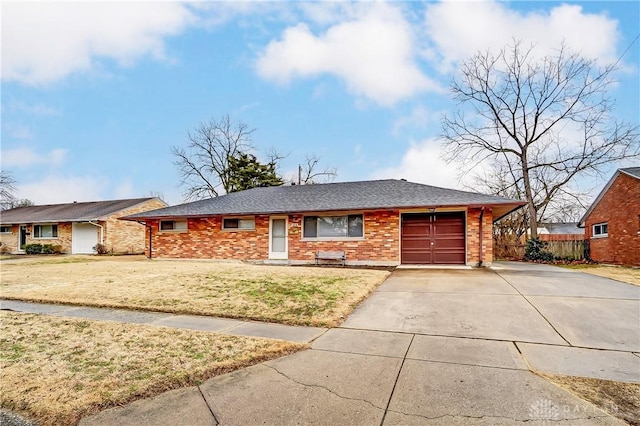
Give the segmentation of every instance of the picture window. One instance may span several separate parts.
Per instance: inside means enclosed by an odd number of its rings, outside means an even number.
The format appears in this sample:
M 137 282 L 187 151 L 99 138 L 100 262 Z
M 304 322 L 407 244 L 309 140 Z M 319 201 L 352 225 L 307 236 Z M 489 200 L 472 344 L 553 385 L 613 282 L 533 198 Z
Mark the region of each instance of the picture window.
M 303 223 L 304 228 L 303 233 L 304 238 L 361 238 L 364 236 L 363 229 L 363 214 L 357 214 L 355 215 L 327 216 L 305 216 Z
M 53 224 L 51 225 L 34 225 L 33 230 L 34 238 L 44 238 L 42 239 L 51 238 L 58 238 L 58 224 Z

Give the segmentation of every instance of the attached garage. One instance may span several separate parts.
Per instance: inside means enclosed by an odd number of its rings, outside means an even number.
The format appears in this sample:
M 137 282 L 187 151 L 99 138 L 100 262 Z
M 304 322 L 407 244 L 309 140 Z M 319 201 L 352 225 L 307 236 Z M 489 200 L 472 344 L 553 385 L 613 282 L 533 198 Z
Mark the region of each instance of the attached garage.
M 437 213 L 408 213 L 402 214 L 401 227 L 401 264 L 466 264 L 465 212 L 439 212 Z
M 92 254 L 95 252 L 93 248 L 98 242 L 98 229 L 95 225 L 84 223 L 73 223 L 72 232 L 72 254 Z

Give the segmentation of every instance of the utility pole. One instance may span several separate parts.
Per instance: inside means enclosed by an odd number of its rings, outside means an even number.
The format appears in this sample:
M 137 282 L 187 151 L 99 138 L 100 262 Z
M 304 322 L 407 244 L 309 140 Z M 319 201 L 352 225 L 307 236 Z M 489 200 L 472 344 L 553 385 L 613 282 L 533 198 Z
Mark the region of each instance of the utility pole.
M 299 165 L 298 170 L 298 185 L 301 185 L 301 181 L 302 169 L 301 165 Z

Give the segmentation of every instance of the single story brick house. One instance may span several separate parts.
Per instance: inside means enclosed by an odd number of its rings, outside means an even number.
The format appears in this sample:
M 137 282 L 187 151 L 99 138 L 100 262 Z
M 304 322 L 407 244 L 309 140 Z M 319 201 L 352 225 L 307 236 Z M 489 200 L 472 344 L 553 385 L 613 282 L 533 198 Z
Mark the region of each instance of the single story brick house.
M 165 202 L 155 197 L 131 199 L 46 205 L 13 208 L 0 212 L 0 241 L 11 253 L 23 253 L 25 245 L 35 243 L 57 245 L 61 246 L 64 253 L 79 254 L 88 254 L 95 253 L 94 246 L 101 242 L 112 253 L 142 253 L 145 249 L 145 227 L 139 223 L 119 221 L 119 217 L 168 206 Z
M 346 255 L 346 264 L 358 265 L 443 264 L 489 265 L 492 261 L 492 225 L 495 220 L 522 206 L 522 201 L 413 183 L 402 180 L 377 180 L 354 182 L 256 188 L 208 199 L 131 215 L 121 219 L 143 221 L 148 228 L 146 241 L 151 243 L 146 252 L 150 257 L 224 259 L 295 264 L 313 263 L 318 251 L 343 251 Z
M 590 257 L 598 262 L 625 265 L 640 266 L 640 167 L 619 168 L 611 178 L 580 220 L 579 225 L 585 228 L 585 238 L 589 241 Z

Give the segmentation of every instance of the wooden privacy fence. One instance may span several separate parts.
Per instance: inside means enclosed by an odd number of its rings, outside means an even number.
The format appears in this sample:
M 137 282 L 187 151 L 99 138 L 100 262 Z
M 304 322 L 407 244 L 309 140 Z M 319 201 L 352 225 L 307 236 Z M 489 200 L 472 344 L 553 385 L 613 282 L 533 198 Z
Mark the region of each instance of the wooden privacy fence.
M 588 243 L 584 240 L 570 240 L 568 241 L 548 241 L 545 250 L 551 252 L 556 257 L 573 260 L 581 260 L 585 258 L 586 244 Z
M 580 260 L 585 259 L 585 255 L 588 250 L 588 241 L 584 240 L 569 240 L 567 241 L 546 241 L 545 251 L 551 252 L 555 257 L 564 259 L 575 260 Z M 496 258 L 517 259 L 524 259 L 526 244 L 499 244 L 494 244 L 495 254 Z

